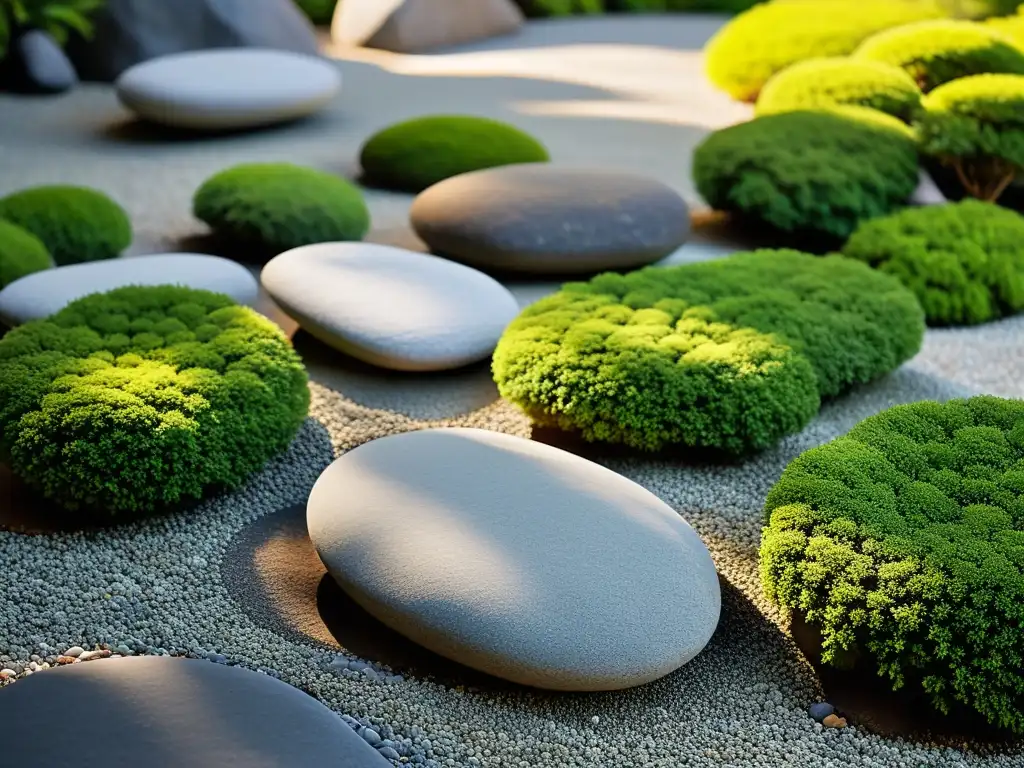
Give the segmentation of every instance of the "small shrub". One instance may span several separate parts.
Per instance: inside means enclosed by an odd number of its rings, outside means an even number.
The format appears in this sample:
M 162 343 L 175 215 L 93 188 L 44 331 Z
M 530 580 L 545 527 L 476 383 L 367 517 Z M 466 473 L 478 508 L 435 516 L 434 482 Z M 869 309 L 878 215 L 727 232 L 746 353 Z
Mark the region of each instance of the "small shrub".
M 526 16 L 531 17 L 568 16 L 580 14 L 598 14 L 605 11 L 604 0 L 515 0 Z
M 29 232 L 7 221 L 0 220 L 0 289 L 25 275 L 53 267 L 52 257 L 42 242 Z
M 838 255 L 821 258 L 794 251 L 761 250 L 707 262 L 668 267 L 649 267 L 626 275 L 606 273 L 584 283 L 567 283 L 560 291 L 529 306 L 507 327 L 494 352 L 493 373 L 501 395 L 522 407 L 537 423 L 580 432 L 584 438 L 651 450 L 676 445 L 715 449 L 737 454 L 763 449 L 804 427 L 818 411 L 820 400 L 884 374 L 918 352 L 924 333 L 923 313 L 914 296 L 895 279 Z
M 123 208 L 102 192 L 88 188 L 71 186 L 40 186 L 14 193 L 0 200 L 0 217 L 30 232 L 44 244 L 58 266 L 114 258 L 130 245 L 132 240 L 131 222 Z
M 604 0 L 608 10 L 623 12 L 690 12 L 703 11 L 736 13 L 744 11 L 766 0 Z
M 0 339 L 0 456 L 26 482 L 68 509 L 97 509 L 113 515 L 140 514 L 201 496 L 207 491 L 234 488 L 290 444 L 308 412 L 309 395 L 305 370 L 285 336 L 271 321 L 221 295 L 178 287 L 128 287 L 79 299 L 51 317 L 19 326 Z
M 922 151 L 955 170 L 958 178 L 969 195 L 986 201 L 995 201 L 1024 169 L 1024 76 L 988 74 L 955 80 L 934 90 L 922 101 L 922 110 L 915 124 Z
M 272 255 L 301 246 L 323 242 L 362 240 L 369 228 L 370 215 L 361 190 L 347 180 L 315 169 L 283 163 L 255 163 L 235 166 L 211 176 L 196 192 L 193 199 L 193 213 L 220 237 L 254 249 L 261 256 Z
M 879 31 L 922 19 L 942 17 L 942 13 L 932 0 L 908 0 L 904 2 L 889 0 L 778 0 L 755 6 L 726 24 L 708 43 L 705 49 L 706 71 L 712 83 L 737 99 L 753 102 L 771 76 L 797 62 L 810 58 L 844 56 L 853 52 L 861 42 Z
M 826 111 L 797 111 L 765 116 L 712 133 L 694 150 L 693 176 L 700 193 L 711 206 L 769 226 L 795 238 L 834 245 L 848 237 L 861 221 L 889 213 L 906 202 L 918 184 L 918 155 L 910 129 L 896 119 L 875 110 L 848 106 Z
M 847 435 L 803 454 L 789 465 L 765 502 L 770 519 L 763 533 L 760 555 L 761 578 L 768 598 L 799 615 L 823 631 L 823 662 L 834 663 L 851 651 L 871 660 L 896 689 L 907 686 L 923 690 L 942 713 L 958 702 L 974 708 L 995 725 L 1024 733 L 1024 631 L 1024 402 L 985 396 L 945 403 L 924 402 L 893 407 L 860 423 Z
M 864 222 L 843 248 L 843 254 L 865 262 L 896 277 L 914 292 L 924 309 L 928 323 L 934 325 L 982 323 L 1024 310 L 1024 216 L 990 203 L 969 199 L 959 203 L 905 209 L 890 216 Z
M 5 58 L 11 32 L 17 28 L 33 28 L 43 30 L 50 34 L 59 45 L 65 45 L 72 32 L 88 39 L 92 34 L 93 28 L 91 17 L 103 5 L 105 0 L 0 0 L 0 61 Z
M 360 160 L 365 177 L 372 184 L 401 191 L 418 192 L 445 179 L 468 172 L 505 165 L 548 161 L 550 156 L 544 146 L 531 136 L 513 126 L 486 118 L 471 116 L 428 116 L 413 119 L 388 127 L 371 137 L 363 146 Z
M 837 57 L 833 58 L 811 59 L 797 63 L 773 76 L 761 92 L 756 103 L 756 113 L 761 115 L 798 110 L 825 108 L 840 105 L 851 105 L 872 108 L 909 122 L 920 105 L 922 93 L 913 80 L 904 70 L 884 63 Z
M 920 22 L 884 31 L 864 41 L 854 54 L 855 58 L 882 62 L 905 69 L 925 93 L 956 79 L 984 73 L 1024 74 L 1024 52 L 1013 45 L 1008 38 L 984 25 L 968 21 L 938 20 Z
M 296 0 L 296 3 L 300 9 L 310 20 L 314 25 L 328 25 L 332 23 L 334 12 L 339 0 Z

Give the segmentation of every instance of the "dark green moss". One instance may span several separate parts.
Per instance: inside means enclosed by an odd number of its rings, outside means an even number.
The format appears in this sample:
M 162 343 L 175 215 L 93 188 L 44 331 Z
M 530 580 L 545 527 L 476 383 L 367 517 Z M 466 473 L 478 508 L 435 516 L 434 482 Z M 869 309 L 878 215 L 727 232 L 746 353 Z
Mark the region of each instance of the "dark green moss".
M 650 267 L 627 275 L 603 274 L 586 283 L 568 283 L 561 291 L 526 308 L 507 329 L 494 352 L 493 373 L 502 396 L 524 408 L 539 423 L 581 432 L 584 438 L 650 449 L 679 445 L 741 453 L 769 447 L 785 435 L 799 431 L 817 413 L 821 397 L 834 395 L 892 370 L 919 350 L 924 331 L 923 312 L 912 294 L 895 279 L 839 255 L 821 258 L 797 252 L 765 250 L 735 255 L 721 260 L 673 267 Z
M 0 220 L 0 288 L 26 275 L 52 267 L 53 263 L 51 256 L 41 241 L 29 232 L 7 221 Z
M 306 374 L 299 358 L 282 332 L 269 320 L 219 294 L 176 287 L 128 287 L 79 299 L 49 318 L 19 326 L 0 339 L 0 458 L 30 485 L 68 509 L 88 508 L 119 516 L 146 513 L 214 491 L 234 488 L 290 444 L 307 415 L 309 400 Z
M 332 21 L 336 5 L 338 4 L 338 0 L 296 0 L 296 4 L 310 20 L 313 24 L 320 25 L 330 25 Z
M 770 521 L 763 534 L 760 554 L 762 579 L 768 598 L 822 629 L 824 663 L 833 663 L 852 650 L 873 660 L 895 689 L 910 685 L 925 692 L 940 711 L 947 712 L 955 701 L 973 707 L 995 725 L 1024 733 L 1020 712 L 1024 704 L 1024 490 L 1024 402 L 985 396 L 943 404 L 924 402 L 894 407 L 862 422 L 846 436 L 809 451 L 791 463 L 765 502 Z

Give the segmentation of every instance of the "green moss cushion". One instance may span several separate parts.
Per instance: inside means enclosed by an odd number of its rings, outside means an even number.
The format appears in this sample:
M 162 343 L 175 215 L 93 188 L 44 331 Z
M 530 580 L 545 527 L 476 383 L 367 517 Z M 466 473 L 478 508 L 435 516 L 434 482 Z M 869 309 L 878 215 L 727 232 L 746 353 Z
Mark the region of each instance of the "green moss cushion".
M 864 41 L 854 53 L 853 57 L 887 63 L 905 69 L 924 91 L 929 91 L 947 82 L 972 75 L 988 73 L 1024 74 L 1024 52 L 1013 45 L 1009 38 L 986 26 L 975 22 L 951 20 L 930 20 L 884 31 Z
M 799 613 L 822 630 L 826 664 L 851 655 L 869 658 L 894 685 L 922 689 L 942 712 L 956 701 L 973 707 L 994 724 L 1024 732 L 1024 631 L 1024 415 L 1024 402 L 984 396 L 941 404 L 926 402 L 894 407 L 862 422 L 846 436 L 807 452 L 790 464 L 766 500 L 770 521 L 763 534 L 760 556 L 762 579 L 767 595 L 779 605 Z
M 313 23 L 317 25 L 329 25 L 332 21 L 336 5 L 338 4 L 338 0 L 296 0 L 297 5 L 310 20 Z
M 958 203 L 906 209 L 890 216 L 865 222 L 843 247 L 843 253 L 897 277 L 915 293 L 925 310 L 928 323 L 934 325 L 982 323 L 1024 310 L 1024 216 L 991 203 L 968 199 Z
M 48 319 L 25 323 L 0 339 L 0 458 L 29 484 L 68 509 L 92 508 L 114 515 L 137 515 L 201 496 L 206 492 L 236 487 L 289 444 L 307 415 L 309 395 L 305 370 L 284 334 L 269 320 L 219 294 L 168 286 L 124 288 L 79 299 Z
M 811 59 L 794 64 L 772 77 L 761 92 L 756 104 L 756 114 L 761 115 L 842 105 L 852 105 L 872 108 L 909 122 L 920 105 L 922 93 L 909 74 L 900 68 L 879 62 L 836 57 Z
M 5 219 L 30 232 L 44 244 L 58 266 L 114 258 L 129 246 L 132 240 L 132 226 L 123 208 L 102 192 L 90 188 L 58 185 L 29 188 L 0 199 L 0 219 Z
M 385 129 L 372 136 L 362 147 L 360 160 L 366 180 L 378 186 L 404 191 L 417 192 L 445 179 L 468 172 L 518 163 L 544 162 L 549 160 L 548 152 L 539 141 L 515 127 L 495 120 L 471 116 L 428 116 L 405 121 Z
M 254 249 L 260 257 L 271 256 L 296 247 L 323 242 L 362 240 L 369 228 L 370 216 L 362 191 L 350 182 L 335 175 L 311 168 L 284 163 L 253 163 L 235 166 L 215 174 L 198 189 L 193 198 L 193 213 L 222 238 Z
M 942 17 L 943 13 L 931 0 L 778 0 L 757 5 L 726 24 L 705 46 L 706 71 L 713 84 L 738 99 L 753 102 L 770 77 L 795 63 L 810 58 L 842 56 L 852 53 L 862 41 L 879 31 L 917 20 Z
M 524 408 L 538 423 L 581 432 L 587 440 L 620 443 L 645 450 L 677 445 L 719 449 L 734 453 L 763 449 L 803 427 L 818 411 L 820 399 L 889 372 L 918 351 L 923 337 L 923 314 L 913 295 L 893 278 L 839 255 L 821 258 L 799 252 L 766 250 L 739 254 L 721 260 L 670 267 L 651 267 L 625 275 L 606 273 L 586 283 L 567 283 L 561 291 L 526 308 L 508 327 L 494 352 L 493 371 L 501 395 Z
M 917 149 L 909 127 L 892 117 L 868 108 L 846 106 L 827 111 L 797 111 L 765 116 L 711 133 L 694 151 L 692 173 L 699 192 L 712 207 L 792 235 L 795 245 L 805 240 L 835 245 L 849 236 L 861 221 L 888 213 L 905 204 L 917 186 L 919 178 Z
M 23 276 L 52 267 L 53 263 L 51 255 L 41 241 L 29 232 L 7 221 L 0 220 L 0 289 Z

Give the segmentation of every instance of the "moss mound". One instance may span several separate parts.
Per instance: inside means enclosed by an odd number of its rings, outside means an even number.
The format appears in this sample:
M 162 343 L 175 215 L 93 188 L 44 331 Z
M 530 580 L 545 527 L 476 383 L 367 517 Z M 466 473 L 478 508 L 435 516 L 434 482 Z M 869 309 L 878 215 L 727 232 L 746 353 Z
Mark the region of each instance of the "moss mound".
M 1019 48 L 1024 49 L 1024 3 L 1022 3 L 1016 14 L 996 17 L 987 19 L 984 23 L 988 28 L 992 29 L 1008 38 Z
M 867 108 L 847 106 L 825 111 L 797 111 L 765 116 L 715 132 L 706 138 L 694 151 L 692 171 L 696 186 L 709 205 L 806 241 L 834 245 L 846 239 L 861 221 L 889 213 L 906 202 L 918 185 L 918 152 L 910 129 L 895 118 Z
M 339 0 L 296 0 L 296 4 L 310 20 L 313 24 L 320 25 L 329 25 L 332 21 L 335 9 Z
M 260 256 L 272 255 L 301 246 L 323 242 L 362 240 L 369 228 L 370 215 L 361 190 L 345 179 L 311 168 L 284 163 L 255 163 L 235 166 L 211 176 L 196 192 L 193 199 L 193 213 L 219 236 L 258 251 Z
M 896 277 L 914 292 L 925 310 L 927 321 L 930 325 L 975 324 L 992 320 L 1024 310 L 1024 216 L 990 203 L 969 199 L 959 203 L 906 209 L 890 216 L 866 222 L 854 234 L 843 248 L 843 254 L 865 262 Z
M 984 73 L 1024 74 L 1024 52 L 1013 45 L 1009 39 L 987 26 L 969 21 L 945 20 L 933 20 L 915 23 L 882 32 L 864 41 L 854 54 L 855 58 L 882 62 L 905 69 L 924 92 L 956 79 Z
M 878 62 L 837 57 L 812 59 L 797 63 L 772 77 L 761 92 L 756 104 L 756 114 L 761 115 L 800 110 L 825 108 L 841 105 L 852 105 L 876 109 L 908 123 L 920 105 L 922 93 L 908 73 L 897 67 Z
M 130 221 L 124 209 L 102 192 L 90 188 L 71 186 L 40 186 L 14 193 L 0 200 L 0 217 L 30 232 L 44 244 L 57 266 L 114 258 L 130 245 L 132 240 L 132 229 Z
M 880 31 L 918 20 L 941 17 L 943 13 L 932 0 L 907 0 L 901 3 L 890 0 L 778 0 L 755 6 L 726 24 L 708 43 L 705 49 L 707 75 L 716 86 L 738 99 L 753 102 L 770 78 L 792 64 L 810 58 L 843 56 L 853 52 L 861 42 Z
M 504 165 L 549 161 L 549 155 L 544 146 L 531 136 L 511 125 L 485 118 L 470 116 L 442 116 L 419 117 L 388 127 L 371 137 L 362 147 L 360 160 L 365 177 L 372 184 L 401 191 L 418 192 L 436 183 L 460 174 Z
M 0 289 L 26 275 L 53 267 L 52 257 L 42 242 L 33 235 L 20 227 L 4 220 L 0 220 Z
M 943 713 L 956 701 L 972 707 L 998 726 L 1024 731 L 1019 713 L 1024 705 L 1024 445 L 1024 402 L 985 396 L 943 404 L 924 402 L 894 407 L 862 422 L 844 437 L 805 453 L 790 464 L 766 500 L 770 521 L 763 534 L 760 556 L 763 585 L 770 599 L 822 628 L 824 662 L 835 663 L 850 650 L 872 660 L 895 687 L 919 686 Z
M 996 201 L 1009 184 L 1024 171 L 1024 76 L 988 74 L 956 80 L 936 89 L 923 100 L 921 112 L 915 124 L 922 151 L 955 170 L 968 195 L 985 200 Z
M 30 485 L 68 509 L 90 508 L 114 515 L 141 514 L 202 496 L 205 492 L 234 488 L 290 444 L 307 414 L 309 399 L 305 369 L 285 336 L 271 321 L 219 294 L 176 287 L 128 287 L 79 299 L 49 318 L 23 324 L 0 339 L 0 458 Z
M 501 395 L 520 406 L 540 424 L 580 432 L 585 439 L 652 449 L 675 445 L 717 449 L 737 454 L 763 449 L 804 427 L 817 412 L 821 399 L 884 374 L 918 352 L 924 333 L 923 313 L 914 296 L 895 279 L 838 255 L 821 258 L 795 251 L 761 250 L 709 262 L 669 267 L 650 267 L 625 275 L 607 273 L 584 283 L 567 283 L 560 291 L 526 308 L 508 327 L 494 352 L 493 371 Z

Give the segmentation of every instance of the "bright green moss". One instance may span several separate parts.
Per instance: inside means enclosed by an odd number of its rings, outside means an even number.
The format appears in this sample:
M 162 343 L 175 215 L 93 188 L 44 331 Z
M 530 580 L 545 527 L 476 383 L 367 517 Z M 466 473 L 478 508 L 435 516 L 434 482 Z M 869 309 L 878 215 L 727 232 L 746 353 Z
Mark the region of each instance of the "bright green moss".
M 1008 185 L 1024 171 L 1024 76 L 988 74 L 956 80 L 936 89 L 922 101 L 922 110 L 915 124 L 922 151 L 955 170 L 968 195 L 984 200 L 996 201 Z
M 918 20 L 941 17 L 943 13 L 932 0 L 907 0 L 901 3 L 890 0 L 777 0 L 755 6 L 726 24 L 706 45 L 705 56 L 707 73 L 713 84 L 738 99 L 753 102 L 770 77 L 795 63 L 810 58 L 843 56 L 852 53 L 862 41 L 880 31 Z
M 0 219 L 0 289 L 25 275 L 53 267 L 52 257 L 39 239 L 22 228 Z
M 794 238 L 794 243 L 823 241 L 831 247 L 846 239 L 861 221 L 889 213 L 904 204 L 915 190 L 919 178 L 917 149 L 909 128 L 892 117 L 868 108 L 847 106 L 824 111 L 797 111 L 765 116 L 711 133 L 694 151 L 692 173 L 699 192 L 711 207 L 738 215 L 751 222 L 767 225 Z
M 1024 402 L 985 396 L 939 404 L 930 401 L 894 407 L 862 422 L 846 436 L 806 452 L 790 464 L 766 500 L 770 521 L 763 533 L 760 555 L 762 580 L 768 598 L 822 629 L 824 663 L 834 663 L 841 654 L 855 650 L 873 661 L 895 689 L 906 686 L 924 691 L 940 711 L 947 712 L 955 701 L 974 708 L 994 724 L 1024 733 L 1024 680 L 1024 612 Z
M 991 28 L 975 22 L 954 20 L 928 20 L 884 31 L 864 41 L 853 54 L 855 58 L 877 61 L 900 67 L 909 73 L 923 91 L 928 92 L 943 84 L 960 78 L 987 73 L 1024 74 L 1024 52 L 1013 45 L 1010 40 Z
M 1016 14 L 999 17 L 990 18 L 984 22 L 987 27 L 994 30 L 1008 38 L 1019 48 L 1024 49 L 1024 4 L 1021 5 Z
M 0 199 L 0 217 L 30 232 L 44 244 L 58 266 L 114 258 L 130 245 L 132 240 L 132 229 L 130 221 L 124 210 L 104 193 L 89 188 L 70 186 L 41 186 L 23 190 Z
M 821 258 L 793 251 L 762 250 L 713 261 L 670 267 L 650 267 L 625 275 L 607 273 L 584 283 L 566 283 L 561 291 L 526 308 L 507 328 L 494 353 L 493 372 L 501 395 L 521 407 L 539 423 L 580 432 L 584 438 L 651 450 L 674 445 L 719 449 L 737 454 L 767 448 L 784 436 L 799 431 L 817 413 L 821 397 L 834 395 L 888 372 L 916 353 L 924 336 L 923 312 L 912 294 L 895 279 L 837 255 Z
M 234 488 L 290 444 L 307 414 L 309 399 L 306 375 L 300 360 L 284 335 L 271 321 L 221 295 L 178 287 L 128 287 L 79 299 L 51 317 L 19 326 L 0 339 L 0 457 L 27 483 L 64 507 L 96 509 L 114 515 L 135 515 L 203 496 L 206 492 Z
M 361 190 L 350 182 L 337 176 L 311 168 L 282 163 L 256 163 L 239 165 L 217 173 L 205 182 L 194 195 L 193 214 L 209 225 L 218 236 L 255 249 L 260 256 L 273 255 L 296 247 L 323 242 L 362 240 L 369 228 L 370 215 Z
M 372 184 L 401 191 L 418 192 L 445 179 L 468 172 L 518 163 L 546 162 L 549 158 L 547 150 L 534 138 L 515 127 L 495 120 L 472 116 L 428 116 L 413 119 L 388 127 L 371 137 L 362 147 L 360 160 L 365 177 Z
M 310 20 L 313 24 L 320 25 L 329 25 L 332 21 L 336 5 L 338 4 L 338 0 L 296 0 L 296 4 Z
M 904 70 L 884 63 L 840 57 L 812 59 L 796 63 L 772 77 L 761 92 L 756 103 L 756 114 L 761 115 L 792 111 L 833 107 L 839 105 L 853 105 L 875 109 L 908 122 L 919 107 L 922 93 L 913 80 Z
M 1024 310 L 1024 216 L 991 203 L 969 199 L 959 203 L 912 208 L 864 223 L 843 247 L 843 255 L 863 261 L 896 277 L 915 293 L 924 308 L 929 325 L 982 323 Z

